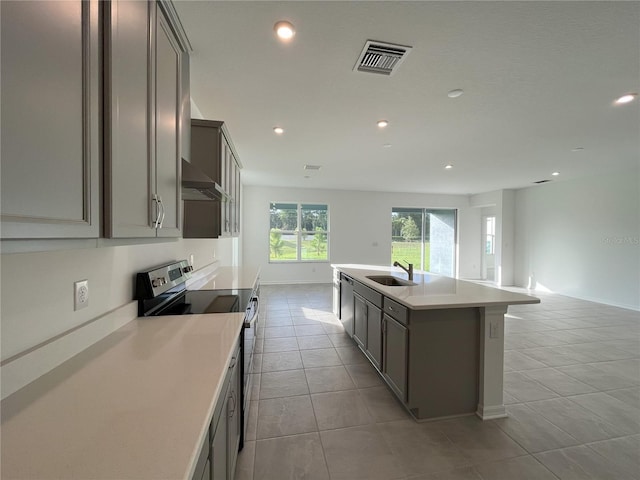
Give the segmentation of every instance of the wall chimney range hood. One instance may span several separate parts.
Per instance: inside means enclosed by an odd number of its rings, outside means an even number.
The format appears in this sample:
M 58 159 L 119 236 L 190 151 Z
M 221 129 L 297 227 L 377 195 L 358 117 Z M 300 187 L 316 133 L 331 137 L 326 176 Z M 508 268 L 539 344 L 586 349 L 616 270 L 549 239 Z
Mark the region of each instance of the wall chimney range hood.
M 228 201 L 228 194 L 213 180 L 197 168 L 183 158 L 182 161 L 182 200 L 213 201 Z

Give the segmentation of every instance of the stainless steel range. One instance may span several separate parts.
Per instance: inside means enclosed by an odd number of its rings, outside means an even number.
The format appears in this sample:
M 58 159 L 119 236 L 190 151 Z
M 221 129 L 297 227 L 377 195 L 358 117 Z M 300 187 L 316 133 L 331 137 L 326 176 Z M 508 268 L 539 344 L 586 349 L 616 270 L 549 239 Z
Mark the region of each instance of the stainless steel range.
M 139 302 L 139 317 L 217 313 L 245 312 L 243 327 L 241 333 L 240 347 L 243 359 L 241 371 L 243 382 L 241 403 L 242 407 L 242 429 L 239 449 L 243 447 L 247 426 L 251 386 L 253 376 L 251 375 L 256 334 L 258 328 L 259 308 L 259 282 L 251 289 L 187 290 L 185 282 L 190 278 L 193 267 L 185 260 L 156 267 L 151 270 L 138 273 L 136 280 L 136 297 Z M 215 321 L 216 317 L 212 315 L 211 320 Z

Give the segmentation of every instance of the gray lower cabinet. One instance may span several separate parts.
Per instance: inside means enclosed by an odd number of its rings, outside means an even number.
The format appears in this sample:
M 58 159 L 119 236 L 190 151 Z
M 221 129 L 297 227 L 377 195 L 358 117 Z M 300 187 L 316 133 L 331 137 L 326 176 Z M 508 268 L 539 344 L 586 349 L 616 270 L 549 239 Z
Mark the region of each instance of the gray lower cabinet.
M 192 480 L 210 480 L 211 475 L 210 471 L 211 465 L 210 459 L 211 443 L 210 433 L 211 432 L 207 431 L 206 435 L 196 462 L 194 473 L 192 476 Z
M 375 305 L 367 301 L 367 342 L 366 353 L 373 365 L 379 370 L 382 368 L 383 361 L 382 348 L 383 344 L 382 343 L 382 310 Z
M 360 347 L 366 350 L 367 344 L 367 305 L 365 299 L 357 293 L 354 293 L 354 329 L 353 338 Z
M 211 480 L 233 480 L 239 447 L 241 427 L 240 402 L 240 390 L 241 386 L 240 367 L 241 358 L 240 358 L 239 344 L 235 349 L 222 391 L 223 392 L 216 405 L 210 428 L 211 447 L 210 458 Z
M 353 286 L 354 290 L 354 331 L 353 338 L 379 371 L 382 367 L 382 313 L 381 309 L 383 301 L 383 296 L 378 292 L 354 280 Z
M 182 225 L 181 176 L 182 137 L 189 125 L 184 125 L 184 97 L 188 84 L 184 84 L 184 62 L 188 61 L 187 48 L 175 33 L 165 2 L 142 2 L 135 0 L 115 0 L 104 4 L 105 12 L 105 180 L 105 236 L 113 238 L 150 237 L 180 237 Z
M 409 336 L 408 329 L 385 313 L 383 317 L 383 338 L 384 360 L 382 373 L 390 386 L 404 403 L 407 401 L 407 384 L 408 340 Z
M 100 48 L 99 1 L 2 1 L 1 26 L 1 102 L 2 106 L 1 139 L 1 233 L 3 239 L 48 238 L 97 238 L 100 234 Z
M 479 393 L 480 315 L 477 308 L 461 308 L 422 310 L 414 310 L 342 273 L 340 277 L 340 315 L 346 331 L 354 340 L 383 377 L 389 387 L 416 419 L 422 419 L 443 417 L 476 412 Z

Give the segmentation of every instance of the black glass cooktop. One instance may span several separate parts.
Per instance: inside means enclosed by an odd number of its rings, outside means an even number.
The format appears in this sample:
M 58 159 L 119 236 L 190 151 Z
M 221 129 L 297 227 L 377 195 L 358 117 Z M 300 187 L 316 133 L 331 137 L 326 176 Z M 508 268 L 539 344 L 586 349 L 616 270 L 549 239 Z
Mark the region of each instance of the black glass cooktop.
M 233 290 L 188 290 L 176 297 L 176 299 L 166 306 L 158 311 L 154 312 L 154 315 L 180 315 L 193 314 L 216 313 L 244 312 L 251 299 L 252 289 L 235 289 Z

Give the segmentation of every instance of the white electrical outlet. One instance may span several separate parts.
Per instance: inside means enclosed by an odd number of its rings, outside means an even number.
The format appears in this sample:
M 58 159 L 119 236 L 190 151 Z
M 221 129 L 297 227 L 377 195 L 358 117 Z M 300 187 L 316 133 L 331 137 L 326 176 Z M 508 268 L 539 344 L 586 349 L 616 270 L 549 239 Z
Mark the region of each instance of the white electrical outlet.
M 89 302 L 89 289 L 88 280 L 82 280 L 74 283 L 74 310 L 79 310 L 88 306 Z
M 498 324 L 494 322 L 490 322 L 490 333 L 489 337 L 492 338 L 500 338 L 499 335 L 499 328 Z

